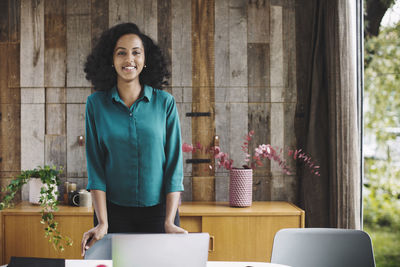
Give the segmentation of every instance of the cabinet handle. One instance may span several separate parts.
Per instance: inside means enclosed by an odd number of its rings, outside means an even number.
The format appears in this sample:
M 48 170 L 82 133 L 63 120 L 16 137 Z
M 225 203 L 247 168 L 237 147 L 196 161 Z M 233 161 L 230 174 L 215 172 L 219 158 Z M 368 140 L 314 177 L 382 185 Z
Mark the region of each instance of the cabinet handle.
M 209 252 L 214 252 L 215 250 L 215 237 L 210 235 L 210 245 Z

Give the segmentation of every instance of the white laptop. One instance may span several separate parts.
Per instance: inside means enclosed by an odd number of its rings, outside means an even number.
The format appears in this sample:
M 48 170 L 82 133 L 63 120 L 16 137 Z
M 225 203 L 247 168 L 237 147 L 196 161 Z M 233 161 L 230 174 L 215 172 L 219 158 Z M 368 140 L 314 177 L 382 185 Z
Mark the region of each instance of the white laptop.
M 113 267 L 206 267 L 208 258 L 209 233 L 190 233 L 188 234 L 114 234 L 112 237 L 112 253 Z

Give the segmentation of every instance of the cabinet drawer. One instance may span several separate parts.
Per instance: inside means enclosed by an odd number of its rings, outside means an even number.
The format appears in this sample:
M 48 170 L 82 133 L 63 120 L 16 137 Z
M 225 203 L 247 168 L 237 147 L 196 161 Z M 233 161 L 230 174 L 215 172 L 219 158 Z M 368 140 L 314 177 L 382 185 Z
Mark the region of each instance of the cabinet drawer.
M 198 232 L 202 232 L 202 217 L 200 216 L 182 216 L 181 218 L 180 216 L 180 221 L 181 227 L 188 231 L 189 232 L 195 233 Z
M 214 261 L 222 260 L 225 261 L 261 261 L 263 262 L 270 261 L 273 241 L 276 232 L 283 228 L 295 228 L 300 227 L 299 222 L 299 216 L 244 216 L 208 217 L 204 216 L 202 223 L 202 228 L 203 232 L 208 232 L 210 236 L 214 236 L 214 251 L 209 253 L 209 260 Z

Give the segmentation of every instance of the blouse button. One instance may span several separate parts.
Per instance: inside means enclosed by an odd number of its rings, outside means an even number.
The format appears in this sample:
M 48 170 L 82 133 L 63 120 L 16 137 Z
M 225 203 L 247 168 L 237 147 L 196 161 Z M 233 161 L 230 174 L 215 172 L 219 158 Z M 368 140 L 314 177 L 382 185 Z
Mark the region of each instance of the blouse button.
M 132 117 L 132 113 L 131 113 L 128 115 Z

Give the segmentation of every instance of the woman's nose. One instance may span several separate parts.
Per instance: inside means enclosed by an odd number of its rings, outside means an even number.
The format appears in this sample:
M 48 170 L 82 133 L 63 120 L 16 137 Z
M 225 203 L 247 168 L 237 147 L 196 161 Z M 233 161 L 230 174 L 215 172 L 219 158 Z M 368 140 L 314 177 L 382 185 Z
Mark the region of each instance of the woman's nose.
M 132 54 L 128 54 L 127 58 L 128 62 L 133 62 L 135 58 L 136 57 Z

